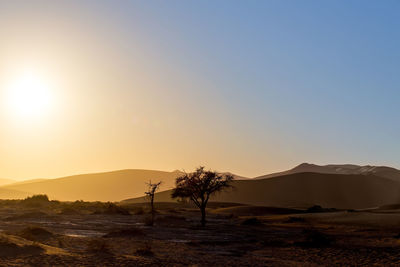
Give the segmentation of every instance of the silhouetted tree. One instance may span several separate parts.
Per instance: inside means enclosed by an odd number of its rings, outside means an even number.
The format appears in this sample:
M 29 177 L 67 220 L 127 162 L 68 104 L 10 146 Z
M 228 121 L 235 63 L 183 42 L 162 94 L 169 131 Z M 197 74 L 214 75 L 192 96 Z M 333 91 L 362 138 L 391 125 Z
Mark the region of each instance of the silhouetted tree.
M 178 198 L 189 199 L 194 202 L 196 206 L 200 209 L 201 213 L 201 225 L 205 227 L 206 221 L 206 207 L 209 200 L 210 196 L 217 192 L 219 192 L 231 186 L 230 184 L 234 179 L 232 175 L 226 175 L 211 171 L 205 171 L 203 167 L 198 167 L 195 172 L 191 173 L 186 173 L 176 179 L 176 187 L 172 193 L 172 198 Z
M 148 187 L 148 191 L 145 192 L 145 194 L 149 197 L 150 201 L 151 213 L 151 220 L 149 224 L 152 225 L 154 224 L 155 212 L 154 203 L 154 199 L 156 191 L 157 191 L 162 183 L 161 181 L 157 183 L 152 183 L 150 179 L 149 183 L 147 183 Z

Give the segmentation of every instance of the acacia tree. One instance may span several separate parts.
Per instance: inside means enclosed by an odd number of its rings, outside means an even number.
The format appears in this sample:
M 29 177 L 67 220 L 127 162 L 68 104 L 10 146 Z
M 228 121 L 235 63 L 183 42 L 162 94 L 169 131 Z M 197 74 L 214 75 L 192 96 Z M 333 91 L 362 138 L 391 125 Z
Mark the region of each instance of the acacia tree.
M 209 200 L 210 196 L 232 186 L 230 185 L 234 178 L 232 175 L 224 174 L 220 174 L 216 172 L 210 171 L 205 171 L 203 167 L 198 167 L 195 172 L 191 173 L 186 173 L 176 179 L 176 188 L 173 189 L 172 194 L 172 198 L 178 198 L 189 199 L 200 209 L 201 213 L 201 225 L 205 227 L 206 221 L 206 207 Z
M 152 183 L 150 179 L 149 183 L 147 183 L 148 187 L 148 191 L 145 192 L 145 194 L 149 197 L 151 210 L 151 218 L 150 225 L 153 225 L 154 223 L 155 214 L 154 201 L 155 194 L 156 192 L 159 188 L 162 183 L 161 181 L 157 183 Z

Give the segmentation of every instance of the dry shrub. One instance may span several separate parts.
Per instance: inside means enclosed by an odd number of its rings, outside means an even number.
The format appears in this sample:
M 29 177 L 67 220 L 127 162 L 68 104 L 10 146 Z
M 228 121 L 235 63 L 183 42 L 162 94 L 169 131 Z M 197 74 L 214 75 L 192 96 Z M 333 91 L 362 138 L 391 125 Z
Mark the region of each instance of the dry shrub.
M 24 203 L 31 202 L 49 202 L 49 199 L 47 195 L 43 194 L 37 194 L 39 195 L 34 195 L 30 197 L 25 198 L 23 201 Z
M 28 197 L 21 201 L 22 204 L 28 207 L 40 207 L 44 205 L 46 205 L 50 203 L 48 196 L 44 194 L 40 194 L 42 195 L 34 195 L 30 197 Z

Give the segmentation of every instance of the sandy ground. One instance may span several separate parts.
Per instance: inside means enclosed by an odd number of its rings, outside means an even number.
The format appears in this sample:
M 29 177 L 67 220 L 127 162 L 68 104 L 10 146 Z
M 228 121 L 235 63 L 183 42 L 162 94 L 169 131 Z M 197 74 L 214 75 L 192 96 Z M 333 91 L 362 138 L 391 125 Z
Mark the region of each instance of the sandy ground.
M 197 210 L 187 205 L 171 204 L 159 204 L 159 212 L 154 226 L 146 226 L 145 222 L 149 215 L 142 209 L 140 204 L 125 207 L 132 215 L 122 215 L 124 211 L 105 209 L 99 204 L 85 204 L 73 205 L 58 203 L 27 205 L 14 202 L 0 203 L 0 266 L 209 266 L 392 266 L 400 265 L 400 210 L 341 211 L 318 213 L 306 213 L 296 210 L 290 210 L 215 204 L 210 205 L 208 220 L 208 224 L 205 228 L 199 227 Z

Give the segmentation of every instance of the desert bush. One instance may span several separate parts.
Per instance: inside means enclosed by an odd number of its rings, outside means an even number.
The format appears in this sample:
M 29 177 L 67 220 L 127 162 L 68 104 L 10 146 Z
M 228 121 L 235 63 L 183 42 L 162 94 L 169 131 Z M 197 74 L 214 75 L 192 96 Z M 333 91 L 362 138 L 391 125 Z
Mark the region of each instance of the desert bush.
M 48 196 L 44 194 L 39 194 L 41 195 L 34 195 L 30 197 L 28 197 L 23 200 L 22 199 L 22 204 L 31 207 L 35 207 L 44 205 L 50 203 Z
M 136 250 L 136 254 L 142 256 L 153 256 L 154 254 L 152 250 L 152 246 L 148 243 L 147 242 L 144 246 L 137 249 Z
M 243 225 L 260 225 L 263 223 L 260 220 L 254 217 L 253 218 L 249 218 L 243 221 L 242 224 Z
M 93 239 L 89 241 L 87 247 L 86 251 L 89 253 L 95 254 L 110 255 L 112 254 L 110 247 L 107 241 L 103 239 L 99 238 L 97 239 Z
M 47 195 L 45 194 L 37 194 L 39 195 L 34 195 L 30 197 L 25 198 L 23 201 L 28 202 L 49 202 L 49 199 Z

